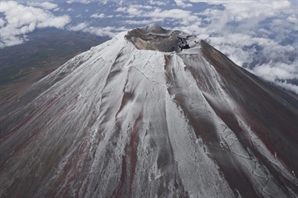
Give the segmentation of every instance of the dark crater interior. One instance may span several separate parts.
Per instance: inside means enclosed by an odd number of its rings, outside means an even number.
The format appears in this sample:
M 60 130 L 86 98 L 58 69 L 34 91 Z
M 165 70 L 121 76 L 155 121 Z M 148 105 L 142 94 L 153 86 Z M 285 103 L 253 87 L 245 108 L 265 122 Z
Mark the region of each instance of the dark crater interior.
M 152 50 L 166 52 L 171 52 L 173 51 L 180 52 L 181 50 L 189 48 L 189 47 L 186 42 L 186 39 L 185 39 L 179 35 L 184 34 L 186 34 L 182 32 L 177 30 L 173 31 L 164 29 L 157 25 L 153 24 L 147 26 L 143 28 L 138 28 L 128 32 L 129 33 L 125 36 L 127 40 L 131 41 L 138 49 L 145 50 Z

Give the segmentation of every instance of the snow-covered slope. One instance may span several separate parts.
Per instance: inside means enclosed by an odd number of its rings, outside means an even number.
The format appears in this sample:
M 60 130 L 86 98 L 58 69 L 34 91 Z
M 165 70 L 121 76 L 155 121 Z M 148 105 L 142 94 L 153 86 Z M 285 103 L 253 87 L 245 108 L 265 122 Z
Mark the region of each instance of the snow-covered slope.
M 296 123 L 298 115 L 297 101 L 291 98 L 235 65 L 218 51 L 206 43 L 179 31 L 170 31 L 154 25 L 120 34 L 113 39 L 73 58 L 58 69 L 32 86 L 28 94 L 20 101 L 2 112 L 0 128 L 0 197 L 190 197 L 298 197 L 298 183 L 296 174 L 298 173 L 298 132 Z M 183 38 L 191 48 L 181 50 Z

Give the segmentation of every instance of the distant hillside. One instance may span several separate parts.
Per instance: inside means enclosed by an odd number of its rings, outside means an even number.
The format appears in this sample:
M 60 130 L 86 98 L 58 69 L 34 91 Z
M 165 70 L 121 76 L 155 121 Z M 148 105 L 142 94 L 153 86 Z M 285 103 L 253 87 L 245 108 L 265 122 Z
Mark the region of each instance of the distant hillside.
M 20 97 L 32 83 L 48 74 L 76 55 L 89 49 L 93 46 L 100 44 L 109 39 L 108 37 L 100 37 L 88 33 L 67 31 L 54 29 L 46 29 L 42 30 L 36 31 L 28 36 L 28 41 L 23 44 L 2 49 L 0 49 L 0 104 L 5 105 Z

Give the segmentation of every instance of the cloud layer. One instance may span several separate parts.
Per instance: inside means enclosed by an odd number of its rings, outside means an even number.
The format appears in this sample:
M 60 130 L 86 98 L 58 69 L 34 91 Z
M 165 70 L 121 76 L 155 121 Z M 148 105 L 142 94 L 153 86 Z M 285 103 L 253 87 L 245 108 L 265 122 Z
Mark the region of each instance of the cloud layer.
M 38 7 L 28 6 L 25 6 L 16 2 L 12 1 L 6 1 L 8 2 L 2 1 L 4 2 L 0 2 L 0 11 L 4 16 L 0 21 L 0 30 L 1 34 L 0 47 L 1 48 L 14 45 L 19 44 L 23 42 L 26 34 L 34 31 L 35 29 L 40 28 L 52 27 L 61 29 L 72 20 L 67 15 L 59 16 L 55 16 L 50 12 L 46 10 L 51 9 L 58 7 L 54 4 L 46 2 L 34 5 Z M 37 8 L 39 7 L 43 8 Z

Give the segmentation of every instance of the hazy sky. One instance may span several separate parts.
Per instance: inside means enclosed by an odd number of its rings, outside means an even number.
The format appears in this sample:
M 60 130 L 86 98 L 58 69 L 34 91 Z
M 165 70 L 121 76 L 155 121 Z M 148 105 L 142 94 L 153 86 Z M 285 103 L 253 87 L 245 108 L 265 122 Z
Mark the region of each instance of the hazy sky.
M 0 1 L 0 48 L 20 44 L 26 41 L 26 36 L 35 30 L 50 27 L 67 30 L 87 32 L 101 36 L 108 36 L 112 37 L 118 33 L 132 28 L 144 26 L 151 23 L 157 23 L 166 28 L 179 29 L 189 33 L 199 35 L 199 37 L 206 40 L 225 54 L 236 63 L 241 66 L 246 66 L 248 70 L 265 79 L 298 93 L 298 86 L 293 83 L 298 82 L 298 22 L 298 13 L 297 0 L 245 0 L 239 1 L 217 0 L 177 0 L 155 1 L 151 0 L 143 1 L 139 0 L 133 1 L 124 0 L 118 1 L 107 0 L 103 1 L 73 0 L 64 1 L 60 0 L 52 1 L 32 0 L 34 1 Z

